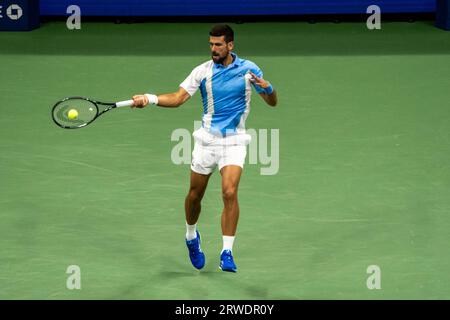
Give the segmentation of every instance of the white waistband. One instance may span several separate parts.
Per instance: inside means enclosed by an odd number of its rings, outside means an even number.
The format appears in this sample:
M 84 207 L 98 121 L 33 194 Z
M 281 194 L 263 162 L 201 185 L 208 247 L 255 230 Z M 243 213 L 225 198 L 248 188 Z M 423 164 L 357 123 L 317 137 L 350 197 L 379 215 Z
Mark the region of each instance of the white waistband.
M 248 145 L 251 141 L 251 135 L 244 133 L 240 133 L 229 135 L 225 137 L 213 135 L 202 127 L 192 133 L 195 141 L 203 145 L 209 145 L 213 146 L 214 145 L 218 146 L 229 145 Z

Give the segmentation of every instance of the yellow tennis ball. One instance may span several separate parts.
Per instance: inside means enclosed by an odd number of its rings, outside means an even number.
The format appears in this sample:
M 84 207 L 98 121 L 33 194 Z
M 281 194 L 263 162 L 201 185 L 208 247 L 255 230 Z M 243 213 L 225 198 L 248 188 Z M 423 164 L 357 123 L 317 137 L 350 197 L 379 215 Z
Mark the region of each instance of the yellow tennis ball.
M 70 120 L 74 120 L 78 118 L 78 111 L 75 109 L 70 109 L 68 112 L 68 117 Z

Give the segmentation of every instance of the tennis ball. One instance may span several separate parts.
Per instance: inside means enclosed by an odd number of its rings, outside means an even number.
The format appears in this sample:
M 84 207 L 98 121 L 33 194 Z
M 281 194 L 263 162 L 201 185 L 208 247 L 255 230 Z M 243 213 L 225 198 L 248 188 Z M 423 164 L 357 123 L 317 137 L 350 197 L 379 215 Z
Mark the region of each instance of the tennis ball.
M 70 120 L 74 120 L 78 118 L 78 111 L 74 109 L 70 109 L 68 113 L 68 117 Z

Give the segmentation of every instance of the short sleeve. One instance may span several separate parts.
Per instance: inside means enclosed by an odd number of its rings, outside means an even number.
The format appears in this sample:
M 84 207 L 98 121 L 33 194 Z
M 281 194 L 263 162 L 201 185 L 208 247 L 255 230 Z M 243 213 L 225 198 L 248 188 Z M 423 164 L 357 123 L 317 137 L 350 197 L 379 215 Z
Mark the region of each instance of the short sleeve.
M 199 87 L 201 82 L 199 69 L 197 66 L 190 74 L 180 85 L 180 87 L 181 87 L 187 91 L 190 96 L 192 96 L 195 94 Z
M 260 78 L 263 78 L 263 73 L 262 71 L 256 64 L 252 63 L 251 67 L 248 69 L 252 72 L 257 76 Z M 258 94 L 261 93 L 265 92 L 264 89 L 257 85 L 253 83 L 252 84 Z

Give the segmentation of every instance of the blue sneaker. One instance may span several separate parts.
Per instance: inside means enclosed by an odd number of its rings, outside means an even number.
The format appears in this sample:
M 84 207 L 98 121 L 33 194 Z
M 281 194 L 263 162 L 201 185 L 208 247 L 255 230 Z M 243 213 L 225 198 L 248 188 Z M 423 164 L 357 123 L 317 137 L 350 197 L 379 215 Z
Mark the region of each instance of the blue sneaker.
M 197 231 L 196 230 L 197 236 L 195 239 L 190 240 L 186 240 L 186 244 L 188 248 L 189 252 L 189 256 L 192 264 L 196 269 L 201 269 L 204 267 L 205 263 L 205 256 L 201 249 L 200 245 L 201 241 L 199 232 Z
M 220 268 L 222 271 L 233 272 L 237 272 L 237 268 L 235 264 L 233 259 L 232 252 L 229 250 L 224 250 L 221 255 L 220 258 Z

